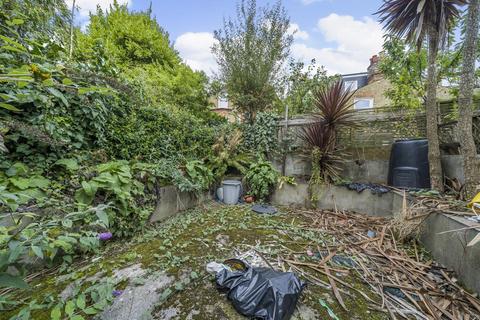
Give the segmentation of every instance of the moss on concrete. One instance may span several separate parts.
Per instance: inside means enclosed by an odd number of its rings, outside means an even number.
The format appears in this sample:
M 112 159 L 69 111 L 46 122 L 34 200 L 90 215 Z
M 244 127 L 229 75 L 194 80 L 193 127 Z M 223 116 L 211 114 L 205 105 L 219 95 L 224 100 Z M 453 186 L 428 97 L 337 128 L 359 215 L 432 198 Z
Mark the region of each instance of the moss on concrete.
M 15 299 L 25 299 L 25 304 L 33 300 L 42 301 L 49 295 L 56 296 L 73 281 L 84 281 L 84 286 L 88 285 L 88 279 L 96 275 L 111 276 L 114 270 L 138 263 L 150 272 L 162 271 L 176 277 L 176 283 L 170 288 L 173 292 L 168 299 L 159 302 L 153 313 L 157 319 L 162 319 L 166 313 L 175 314 L 177 319 L 184 319 L 188 317 L 195 319 L 243 319 L 236 312 L 223 294 L 219 293 L 214 284 L 213 278 L 205 273 L 205 264 L 211 261 L 221 261 L 234 256 L 236 250 L 245 251 L 251 246 L 268 246 L 272 255 L 279 254 L 285 255 L 291 252 L 299 252 L 298 258 L 308 262 L 313 260 L 304 253 L 307 246 L 320 246 L 331 241 L 328 236 L 312 231 L 305 230 L 300 227 L 302 221 L 296 216 L 289 215 L 286 209 L 282 213 L 272 216 L 259 215 L 251 211 L 249 206 L 226 206 L 210 203 L 204 207 L 191 210 L 152 227 L 142 234 L 127 242 L 114 242 L 103 248 L 100 259 L 76 262 L 71 268 L 63 272 L 55 272 L 34 281 L 32 285 L 35 290 L 15 293 Z M 301 298 L 300 303 L 307 306 L 321 318 L 329 319 L 327 312 L 319 303 L 320 298 L 326 301 L 341 319 L 389 319 L 385 314 L 370 310 L 364 298 L 352 291 L 351 296 L 343 295 L 349 312 L 343 310 L 334 297 L 331 291 L 310 283 Z M 365 284 L 351 273 L 342 279 L 376 299 Z M 49 310 L 35 312 L 35 318 L 48 320 Z M 7 319 L 19 310 L 1 314 L 0 318 Z M 118 290 L 125 288 L 127 282 L 122 282 L 117 285 Z M 197 276 L 191 279 L 187 278 L 193 273 Z M 328 279 L 319 276 L 323 281 Z M 175 288 L 180 282 L 182 286 Z M 302 319 L 299 314 L 297 319 Z

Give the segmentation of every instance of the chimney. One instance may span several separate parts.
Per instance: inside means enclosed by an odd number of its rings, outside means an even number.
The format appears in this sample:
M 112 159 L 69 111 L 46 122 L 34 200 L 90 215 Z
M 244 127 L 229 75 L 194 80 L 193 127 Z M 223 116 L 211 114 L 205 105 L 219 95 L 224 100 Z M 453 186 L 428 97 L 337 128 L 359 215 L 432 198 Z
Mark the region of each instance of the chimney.
M 383 76 L 380 71 L 378 65 L 380 60 L 380 56 L 378 55 L 373 55 L 370 59 L 370 64 L 368 68 L 367 67 L 368 75 L 368 84 L 383 79 Z

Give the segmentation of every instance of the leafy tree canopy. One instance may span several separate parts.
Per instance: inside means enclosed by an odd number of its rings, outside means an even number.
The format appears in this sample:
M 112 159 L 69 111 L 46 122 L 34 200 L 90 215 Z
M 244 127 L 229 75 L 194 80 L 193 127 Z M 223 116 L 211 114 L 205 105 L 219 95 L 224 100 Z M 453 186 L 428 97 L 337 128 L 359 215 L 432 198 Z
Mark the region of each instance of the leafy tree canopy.
M 338 76 L 328 76 L 326 69 L 322 66 L 318 66 L 314 58 L 309 65 L 302 62 L 291 62 L 289 67 L 288 74 L 286 78 L 286 91 L 283 105 L 288 105 L 290 115 L 303 114 L 313 112 L 315 108 L 315 100 L 314 95 L 315 91 L 322 87 L 326 87 L 337 79 L 338 79 Z M 283 106 L 283 108 L 282 113 L 285 111 Z
M 276 98 L 277 87 L 281 78 L 281 69 L 289 54 L 289 49 L 293 39 L 292 35 L 288 33 L 290 22 L 285 10 L 279 1 L 272 7 L 258 8 L 255 0 L 243 0 L 238 6 L 236 19 L 229 19 L 225 21 L 222 29 L 215 31 L 214 35 L 218 43 L 213 48 L 219 67 L 220 72 L 219 76 L 225 87 L 229 98 L 238 109 L 245 114 L 248 121 L 252 122 L 257 112 L 271 108 Z
M 158 106 L 169 105 L 192 111 L 198 114 L 205 112 L 208 104 L 207 100 L 206 85 L 207 79 L 204 73 L 194 71 L 182 62 L 178 54 L 170 43 L 169 36 L 150 14 L 150 12 L 131 12 L 126 5 L 121 5 L 116 2 L 105 12 L 98 8 L 96 13 L 91 15 L 91 22 L 85 33 L 77 29 L 77 47 L 75 51 L 76 60 L 93 65 L 99 71 L 109 74 L 113 74 L 125 79 L 139 87 L 141 94 L 147 103 Z

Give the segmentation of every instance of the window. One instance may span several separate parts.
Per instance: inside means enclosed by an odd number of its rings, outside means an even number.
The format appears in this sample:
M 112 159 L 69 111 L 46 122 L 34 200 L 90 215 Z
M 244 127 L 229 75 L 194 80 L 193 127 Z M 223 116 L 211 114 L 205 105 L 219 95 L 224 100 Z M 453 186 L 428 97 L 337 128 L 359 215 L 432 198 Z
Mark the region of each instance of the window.
M 228 109 L 229 107 L 228 99 L 224 97 L 219 97 L 217 103 L 218 101 L 218 108 L 224 109 Z
M 345 81 L 345 88 L 348 90 L 353 91 L 358 89 L 358 81 L 354 80 L 350 81 Z
M 372 98 L 357 98 L 355 99 L 354 100 L 354 109 L 359 110 L 369 109 L 373 108 L 374 103 L 374 99 Z

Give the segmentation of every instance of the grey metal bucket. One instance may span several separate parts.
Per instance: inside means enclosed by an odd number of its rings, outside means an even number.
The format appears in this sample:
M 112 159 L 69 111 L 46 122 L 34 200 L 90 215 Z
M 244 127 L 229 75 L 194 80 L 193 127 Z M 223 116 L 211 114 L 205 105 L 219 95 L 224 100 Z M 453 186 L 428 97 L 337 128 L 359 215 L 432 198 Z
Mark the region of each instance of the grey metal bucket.
M 240 196 L 241 190 L 241 181 L 233 180 L 225 180 L 222 182 L 223 192 L 223 203 L 232 205 L 237 204 Z

